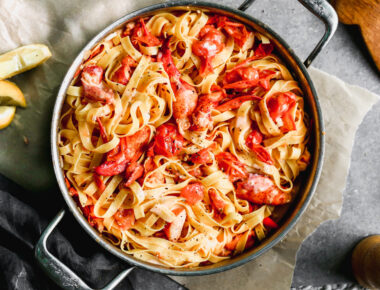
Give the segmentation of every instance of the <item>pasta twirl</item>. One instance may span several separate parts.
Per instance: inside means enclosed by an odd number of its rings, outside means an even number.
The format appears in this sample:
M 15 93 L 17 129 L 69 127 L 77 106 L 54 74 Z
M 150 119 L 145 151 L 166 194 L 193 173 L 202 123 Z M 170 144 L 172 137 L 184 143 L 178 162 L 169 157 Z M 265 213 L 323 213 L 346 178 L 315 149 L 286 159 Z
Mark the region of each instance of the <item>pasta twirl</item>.
M 125 27 L 113 33 L 89 51 L 68 89 L 65 107 L 60 120 L 59 139 L 59 150 L 68 188 L 91 225 L 95 227 L 126 253 L 145 261 L 170 267 L 193 267 L 221 261 L 255 246 L 277 226 L 271 217 L 277 206 L 291 202 L 294 194 L 293 183 L 301 171 L 305 170 L 309 162 L 307 117 L 303 109 L 302 92 L 292 75 L 273 51 L 274 47 L 268 38 L 238 22 L 221 15 L 214 15 L 199 10 L 183 12 L 161 12 L 147 18 L 127 23 Z

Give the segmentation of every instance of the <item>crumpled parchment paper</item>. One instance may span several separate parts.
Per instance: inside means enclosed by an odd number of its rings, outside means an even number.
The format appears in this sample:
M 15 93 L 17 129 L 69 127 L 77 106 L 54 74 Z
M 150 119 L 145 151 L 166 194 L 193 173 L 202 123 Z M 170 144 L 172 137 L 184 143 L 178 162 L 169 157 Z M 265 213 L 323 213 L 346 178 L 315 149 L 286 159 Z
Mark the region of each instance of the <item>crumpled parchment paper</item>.
M 10 127 L 0 132 L 0 172 L 26 188 L 40 191 L 54 184 L 55 180 L 50 159 L 50 142 L 49 142 L 51 114 L 57 91 L 67 69 L 83 46 L 104 27 L 131 11 L 159 2 L 158 0 L 119 0 L 99 1 L 85 0 L 78 1 L 32 0 L 1 0 L 0 5 L 0 31 L 1 53 L 25 44 L 36 43 L 46 43 L 50 48 L 54 56 L 40 67 L 11 79 L 20 86 L 26 97 L 29 108 L 23 109 L 18 108 L 16 118 Z M 297 251 L 303 240 L 315 230 L 323 221 L 339 218 L 342 205 L 342 195 L 349 166 L 352 146 L 356 129 L 372 105 L 378 100 L 377 96 L 364 89 L 349 85 L 334 77 L 311 67 L 310 73 L 318 92 L 323 111 L 326 129 L 326 148 L 325 161 L 320 181 L 315 194 L 308 208 L 298 223 L 282 242 L 259 258 L 243 266 L 223 273 L 199 277 L 172 277 L 177 281 L 192 289 L 282 289 L 290 287 L 294 269 Z M 28 138 L 29 144 L 24 144 L 24 136 Z
M 364 116 L 379 99 L 380 97 L 360 87 L 350 85 L 333 76 L 314 68 L 310 68 L 309 72 L 317 91 L 322 109 L 325 125 L 326 147 L 322 174 L 315 193 L 307 209 L 293 229 L 287 235 L 284 240 L 260 257 L 242 266 L 223 273 L 199 277 L 171 277 L 175 280 L 183 284 L 190 289 L 222 289 L 226 290 L 263 289 L 290 289 L 296 261 L 296 254 L 303 241 L 323 222 L 339 218 L 341 212 L 343 200 L 343 192 L 350 163 L 350 159 L 355 133 Z

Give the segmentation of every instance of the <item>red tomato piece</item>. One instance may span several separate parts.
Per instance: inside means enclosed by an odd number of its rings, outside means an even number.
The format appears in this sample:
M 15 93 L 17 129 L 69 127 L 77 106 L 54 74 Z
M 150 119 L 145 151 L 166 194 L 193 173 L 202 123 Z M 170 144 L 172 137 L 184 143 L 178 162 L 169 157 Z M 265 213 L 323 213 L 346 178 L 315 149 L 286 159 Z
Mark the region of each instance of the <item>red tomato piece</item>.
M 216 155 L 216 159 L 220 168 L 228 175 L 230 180 L 233 182 L 237 181 L 237 180 L 245 178 L 247 175 L 246 168 L 245 170 L 245 165 L 238 160 L 234 155 L 228 152 L 223 152 Z
M 253 129 L 250 134 L 249 133 L 246 139 L 246 143 L 247 147 L 251 148 L 255 145 L 260 145 L 263 139 L 263 136 L 261 132 L 257 129 Z
M 256 49 L 255 52 L 255 56 L 256 56 L 264 57 L 270 55 L 274 49 L 274 46 L 270 43 L 266 44 L 260 43 Z
M 193 183 L 188 185 L 181 190 L 180 196 L 186 199 L 186 202 L 191 205 L 193 205 L 202 200 L 204 196 L 204 188 L 202 184 L 198 182 L 197 183 Z
M 273 221 L 270 217 L 267 217 L 263 219 L 263 224 L 266 228 L 267 227 L 275 229 L 279 227 L 278 226 L 277 223 Z
M 207 148 L 201 149 L 201 150 L 196 153 L 195 153 L 192 155 L 190 160 L 195 164 L 200 164 L 205 165 L 211 163 L 212 163 L 213 160 L 209 150 L 213 149 L 209 147 Z
M 119 210 L 115 213 L 114 218 L 116 222 L 121 230 L 127 230 L 131 228 L 135 223 L 135 217 L 133 209 L 122 209 L 124 210 Z
M 178 131 L 177 127 L 173 124 L 167 124 L 162 125 L 158 127 L 155 139 L 154 152 L 157 154 L 162 155 L 168 157 L 172 157 L 178 154 L 181 150 L 185 141 Z
M 283 122 L 283 128 L 281 128 L 283 132 L 287 132 L 296 129 L 294 117 L 292 116 L 291 112 L 296 105 L 296 96 L 290 92 L 280 93 L 275 95 L 271 97 L 267 101 L 267 105 L 269 113 L 273 121 L 276 122 L 278 118 L 281 118 Z

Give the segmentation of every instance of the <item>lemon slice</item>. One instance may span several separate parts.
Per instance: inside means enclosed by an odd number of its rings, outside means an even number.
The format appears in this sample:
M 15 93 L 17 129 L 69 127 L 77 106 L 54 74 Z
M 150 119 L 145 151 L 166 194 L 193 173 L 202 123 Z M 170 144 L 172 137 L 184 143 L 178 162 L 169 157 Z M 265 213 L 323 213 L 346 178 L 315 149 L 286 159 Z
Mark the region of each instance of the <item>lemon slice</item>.
M 46 45 L 38 44 L 33 44 L 31 45 L 23 46 L 16 49 L 8 52 L 0 56 L 0 79 L 3 79 L 11 77 L 15 75 L 31 69 L 39 65 L 51 57 L 51 53 L 49 49 Z
M 0 106 L 0 129 L 2 129 L 8 126 L 12 121 L 15 115 L 16 109 L 16 107 L 12 106 Z
M 1 80 L 0 81 L 0 106 L 17 106 L 26 107 L 26 102 L 24 96 L 22 92 L 17 85 L 9 81 Z

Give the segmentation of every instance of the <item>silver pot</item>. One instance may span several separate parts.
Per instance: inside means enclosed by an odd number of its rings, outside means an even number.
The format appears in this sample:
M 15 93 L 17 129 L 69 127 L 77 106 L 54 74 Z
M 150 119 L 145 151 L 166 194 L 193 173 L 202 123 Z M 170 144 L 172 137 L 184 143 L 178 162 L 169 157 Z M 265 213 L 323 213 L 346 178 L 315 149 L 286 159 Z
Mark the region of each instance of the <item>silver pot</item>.
M 61 85 L 56 101 L 52 118 L 51 135 L 51 147 L 54 170 L 61 191 L 69 209 L 79 223 L 88 234 L 106 250 L 133 266 L 121 273 L 108 284 L 104 289 L 112 289 L 137 266 L 145 269 L 164 274 L 173 275 L 190 276 L 212 274 L 228 270 L 246 263 L 260 256 L 282 240 L 295 224 L 305 210 L 315 190 L 321 173 L 324 151 L 323 119 L 315 88 L 306 69 L 321 50 L 331 38 L 337 28 L 338 20 L 336 13 L 326 0 L 299 0 L 302 4 L 325 23 L 325 34 L 303 64 L 294 52 L 281 37 L 265 24 L 243 12 L 255 1 L 247 0 L 237 9 L 230 8 L 223 5 L 207 2 L 182 0 L 153 5 L 128 14 L 107 27 L 91 40 L 78 55 L 69 69 Z M 57 142 L 57 135 L 60 115 L 66 96 L 66 91 L 77 69 L 82 62 L 84 52 L 89 50 L 106 36 L 122 26 L 127 22 L 153 13 L 162 10 L 190 9 L 201 8 L 216 13 L 226 15 L 244 23 L 269 37 L 274 44 L 278 53 L 292 72 L 295 78 L 299 83 L 305 95 L 305 109 L 314 121 L 311 136 L 311 153 L 312 159 L 308 170 L 299 177 L 299 189 L 296 199 L 291 205 L 283 219 L 280 228 L 273 234 L 264 240 L 259 246 L 249 250 L 238 256 L 215 264 L 187 269 L 173 269 L 148 263 L 137 259 L 125 253 L 102 237 L 100 233 L 89 224 L 78 208 L 75 202 L 70 195 L 65 184 L 64 174 L 60 166 Z M 45 230 L 35 248 L 35 256 L 42 268 L 58 285 L 67 289 L 90 289 L 80 278 L 49 252 L 46 247 L 47 239 L 64 215 L 66 210 L 64 208 L 55 218 Z

